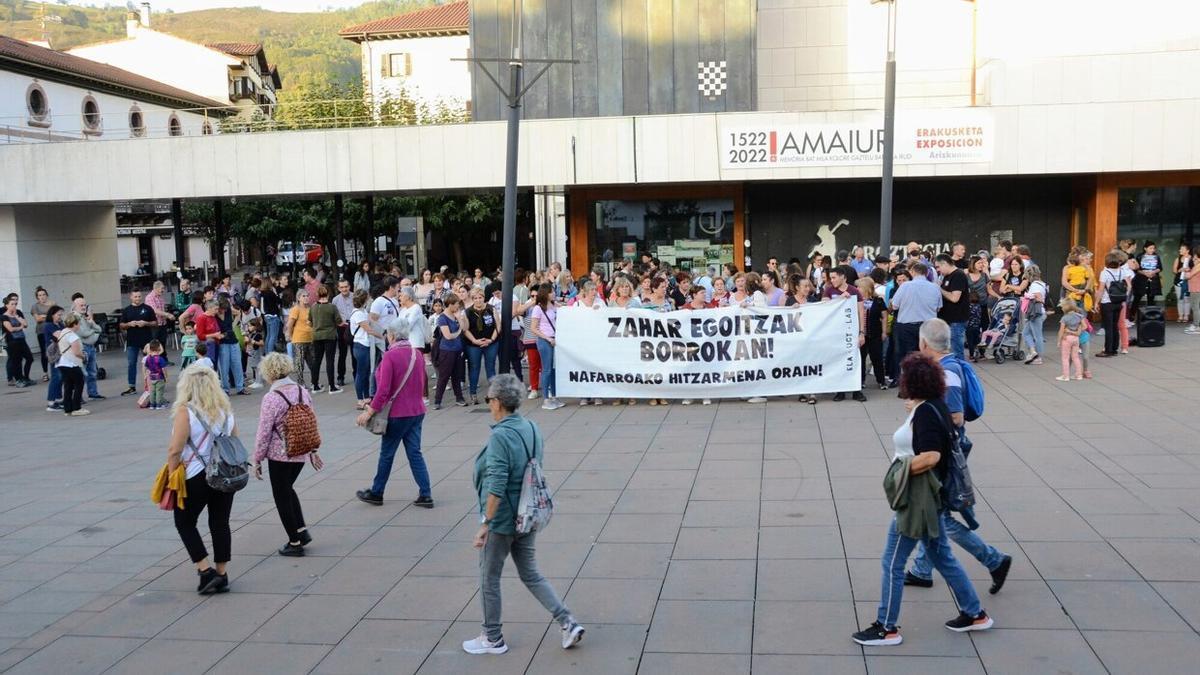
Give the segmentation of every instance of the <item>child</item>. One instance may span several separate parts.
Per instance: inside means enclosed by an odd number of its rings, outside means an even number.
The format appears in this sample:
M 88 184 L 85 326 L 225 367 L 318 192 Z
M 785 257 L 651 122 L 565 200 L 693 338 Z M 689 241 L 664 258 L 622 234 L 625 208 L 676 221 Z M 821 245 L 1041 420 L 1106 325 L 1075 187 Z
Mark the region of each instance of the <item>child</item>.
M 1090 350 L 1090 341 L 1091 335 L 1094 329 L 1092 325 L 1084 312 L 1085 317 L 1083 322 L 1082 331 L 1080 335 L 1080 354 L 1084 379 L 1092 379 L 1092 375 L 1090 371 L 1090 362 L 1089 358 Z
M 204 342 L 200 342 L 195 346 L 197 357 L 194 363 L 215 371 L 215 367 L 211 359 L 207 356 L 208 352 L 208 345 Z
M 1012 314 L 1006 314 L 1000 318 L 1000 324 L 994 329 L 990 329 L 983 332 L 978 347 L 982 354 L 986 354 L 988 349 L 994 347 L 995 343 L 1002 339 L 1011 322 Z
M 254 389 L 261 388 L 262 384 L 257 377 L 257 369 L 262 357 L 265 335 L 262 317 L 255 317 L 246 323 L 245 329 L 245 351 L 247 355 L 247 367 L 253 381 L 249 388 Z
M 1075 302 L 1069 298 L 1064 298 L 1059 306 L 1062 311 L 1062 316 L 1058 333 L 1058 344 L 1060 348 L 1062 364 L 1062 376 L 1056 377 L 1057 381 L 1067 382 L 1071 380 L 1070 369 L 1073 363 L 1079 376 L 1073 379 L 1082 380 L 1084 371 L 1080 354 L 1080 338 L 1083 331 L 1083 325 L 1085 318 Z
M 979 344 L 981 332 L 983 325 L 983 307 L 977 292 L 971 292 L 969 296 L 969 313 L 966 325 L 966 344 Z M 971 355 L 972 362 L 978 362 L 978 350 L 972 350 Z
M 151 394 L 149 406 L 149 410 L 158 410 L 166 408 L 165 391 L 167 376 L 165 371 L 166 359 L 163 355 L 164 350 L 160 342 L 153 339 L 145 348 L 144 366 L 149 384 Z
M 196 361 L 196 349 L 199 342 L 198 338 L 195 334 L 195 324 L 191 321 L 186 321 L 183 326 L 183 335 L 180 342 L 181 346 L 181 370 Z

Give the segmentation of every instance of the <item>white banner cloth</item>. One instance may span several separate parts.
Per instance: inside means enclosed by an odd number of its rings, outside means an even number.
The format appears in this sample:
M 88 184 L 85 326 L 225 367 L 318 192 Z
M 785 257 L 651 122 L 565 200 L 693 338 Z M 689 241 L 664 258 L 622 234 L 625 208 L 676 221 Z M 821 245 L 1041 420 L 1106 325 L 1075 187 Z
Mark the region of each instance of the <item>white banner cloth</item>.
M 564 397 L 631 398 L 736 398 L 859 391 L 861 387 L 858 308 L 853 299 L 839 299 L 795 308 L 725 308 L 662 313 L 649 310 L 560 308 L 557 315 L 555 361 L 557 394 Z

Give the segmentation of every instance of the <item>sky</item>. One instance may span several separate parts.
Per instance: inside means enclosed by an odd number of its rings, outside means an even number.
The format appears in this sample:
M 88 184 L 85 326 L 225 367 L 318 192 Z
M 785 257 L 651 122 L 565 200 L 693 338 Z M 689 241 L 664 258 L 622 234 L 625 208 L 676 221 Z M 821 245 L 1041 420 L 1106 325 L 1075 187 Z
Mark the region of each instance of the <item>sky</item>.
M 261 7 L 268 10 L 298 12 L 319 11 L 329 8 L 340 8 L 351 7 L 363 4 L 364 0 L 149 0 L 154 11 L 164 11 L 168 9 L 181 12 L 222 7 Z M 135 5 L 140 5 L 142 0 L 135 0 Z M 114 0 L 113 4 L 122 4 Z

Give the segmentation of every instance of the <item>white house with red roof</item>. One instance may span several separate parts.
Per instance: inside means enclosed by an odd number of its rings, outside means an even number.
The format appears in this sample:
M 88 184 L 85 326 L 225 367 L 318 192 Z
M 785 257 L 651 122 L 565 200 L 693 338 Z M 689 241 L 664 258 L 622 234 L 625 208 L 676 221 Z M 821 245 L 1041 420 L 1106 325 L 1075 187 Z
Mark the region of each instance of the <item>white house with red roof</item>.
M 150 28 L 150 3 L 143 3 L 140 13 L 130 13 L 127 22 L 127 37 L 71 49 L 67 53 L 118 67 L 222 103 L 241 108 L 241 115 L 249 115 L 256 110 L 269 117 L 273 112 L 281 82 L 277 69 L 268 62 L 261 43 L 223 43 L 199 44 Z
M 376 101 L 404 92 L 417 101 L 432 105 L 440 103 L 453 108 L 469 110 L 471 98 L 471 71 L 466 62 L 453 60 L 467 57 L 471 49 L 468 30 L 470 10 L 468 0 L 460 0 L 396 16 L 380 19 L 342 29 L 338 35 L 360 45 L 364 90 Z

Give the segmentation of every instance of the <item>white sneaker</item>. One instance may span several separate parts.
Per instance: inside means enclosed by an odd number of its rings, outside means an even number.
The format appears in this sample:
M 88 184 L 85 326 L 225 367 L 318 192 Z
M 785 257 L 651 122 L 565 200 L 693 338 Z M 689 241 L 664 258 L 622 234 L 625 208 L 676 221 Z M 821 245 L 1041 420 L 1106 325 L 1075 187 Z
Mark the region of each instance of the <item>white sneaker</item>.
M 554 409 L 557 409 L 562 408 L 566 406 L 566 404 L 562 402 L 555 398 L 556 399 L 552 399 L 553 403 Z
M 764 403 L 768 400 L 764 397 L 757 396 L 746 399 L 746 402 L 751 403 Z
M 580 642 L 585 632 L 584 628 L 573 620 L 561 627 L 562 639 L 562 649 L 569 649 Z
M 702 400 L 702 405 L 711 405 L 712 403 L 711 399 L 707 398 L 706 398 Z
M 253 389 L 257 389 L 262 388 L 263 384 L 260 382 L 256 381 L 252 383 L 251 383 L 248 388 Z
M 585 399 L 580 399 L 578 403 L 579 406 L 585 406 L 589 405 L 589 399 L 583 398 Z
M 539 394 L 538 390 L 531 390 L 527 396 L 527 400 L 534 400 L 539 398 Z
M 1125 324 L 1127 328 L 1133 328 L 1135 325 L 1134 321 L 1126 320 Z
M 598 398 L 592 400 L 593 405 L 600 406 L 598 405 L 603 405 L 603 400 Z
M 85 416 L 90 415 L 90 411 L 86 409 L 79 409 L 70 413 L 71 416 Z
M 540 407 L 544 410 L 556 410 L 558 407 L 553 400 L 549 399 L 544 399 Z
M 462 647 L 465 652 L 475 655 L 492 654 L 502 654 L 508 651 L 508 647 L 502 638 L 495 642 L 491 642 L 482 633 L 479 637 L 462 643 Z
M 688 406 L 692 404 L 692 399 L 684 399 L 681 401 L 681 405 Z

